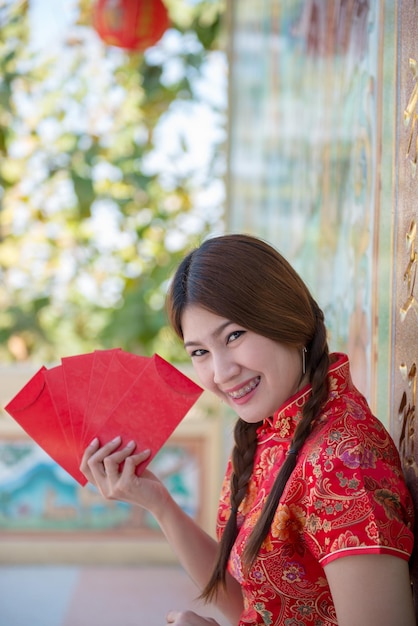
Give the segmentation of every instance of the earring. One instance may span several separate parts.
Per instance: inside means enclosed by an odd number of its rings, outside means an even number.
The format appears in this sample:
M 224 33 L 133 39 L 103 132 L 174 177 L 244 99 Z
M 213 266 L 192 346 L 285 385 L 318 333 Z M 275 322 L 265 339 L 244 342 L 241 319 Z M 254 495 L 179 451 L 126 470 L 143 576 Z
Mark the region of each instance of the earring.
M 302 375 L 305 375 L 306 371 L 306 359 L 307 349 L 308 348 L 304 347 L 302 349 Z

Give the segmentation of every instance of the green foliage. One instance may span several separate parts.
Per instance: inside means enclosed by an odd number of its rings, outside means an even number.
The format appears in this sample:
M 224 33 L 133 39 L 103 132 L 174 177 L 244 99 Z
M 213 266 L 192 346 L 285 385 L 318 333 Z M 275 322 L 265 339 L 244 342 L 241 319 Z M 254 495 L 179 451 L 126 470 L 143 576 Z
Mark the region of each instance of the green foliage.
M 103 44 L 91 26 L 91 2 L 80 0 L 77 23 L 71 25 L 61 44 L 47 49 L 32 45 L 28 3 L 9 0 L 0 10 L 0 359 L 52 361 L 67 354 L 118 346 L 147 355 L 157 351 L 168 359 L 181 358 L 183 352 L 167 327 L 164 309 L 164 296 L 170 274 L 185 252 L 211 231 L 222 229 L 220 200 L 215 199 L 199 209 L 198 194 L 207 191 L 210 198 L 213 183 L 222 180 L 222 163 L 224 111 L 222 105 L 202 101 L 196 86 L 217 50 L 222 24 L 223 3 L 218 0 L 189 3 L 185 0 L 166 0 L 173 26 L 165 39 L 144 54 L 131 53 Z M 200 104 L 212 113 L 216 130 L 206 163 L 192 163 L 189 139 L 179 133 L 176 142 L 165 136 L 167 120 L 178 110 L 187 116 L 194 104 Z

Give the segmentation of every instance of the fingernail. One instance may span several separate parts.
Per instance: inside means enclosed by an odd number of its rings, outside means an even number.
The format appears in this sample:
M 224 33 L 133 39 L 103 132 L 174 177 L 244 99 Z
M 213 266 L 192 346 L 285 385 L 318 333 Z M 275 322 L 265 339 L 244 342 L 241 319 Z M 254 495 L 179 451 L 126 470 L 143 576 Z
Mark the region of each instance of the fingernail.
M 112 439 L 111 443 L 115 443 L 121 440 L 121 438 L 122 437 L 118 436 L 116 437 L 113 439 Z
M 134 440 L 130 441 L 126 446 L 126 448 L 131 448 L 135 447 L 136 444 Z
M 91 447 L 97 445 L 98 441 L 98 437 L 95 437 L 91 442 L 88 447 Z

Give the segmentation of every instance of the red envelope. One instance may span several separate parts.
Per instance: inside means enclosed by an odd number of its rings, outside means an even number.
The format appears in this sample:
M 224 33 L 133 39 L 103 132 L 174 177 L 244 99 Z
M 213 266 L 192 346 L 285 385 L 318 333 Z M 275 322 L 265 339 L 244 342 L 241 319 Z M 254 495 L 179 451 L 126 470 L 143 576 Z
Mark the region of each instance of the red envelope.
M 57 414 L 43 374 L 46 368 L 42 367 L 28 382 L 22 389 L 8 404 L 5 409 L 20 425 L 35 442 L 43 448 L 45 452 L 81 484 L 84 485 L 88 482 L 79 469 L 79 465 L 73 449 L 67 445 L 62 429 L 62 424 Z
M 63 358 L 61 365 L 48 370 L 43 366 L 4 408 L 39 445 L 81 485 L 85 485 L 87 481 L 79 469 L 80 459 L 91 440 L 97 435 L 102 444 L 109 441 L 118 435 L 122 436 L 122 445 L 133 439 L 137 444 L 137 450 L 152 449 L 151 457 L 142 465 L 138 473 L 146 467 L 204 390 L 157 354 L 151 358 L 138 356 L 116 349 Z
M 82 436 L 82 440 L 88 445 L 95 436 L 98 428 L 112 412 L 119 403 L 121 398 L 128 390 L 134 382 L 140 373 L 149 362 L 149 358 L 132 354 L 121 350 L 115 352 L 108 364 L 107 370 L 102 376 L 102 384 L 100 393 L 97 394 L 96 402 L 93 408 L 89 408 L 88 416 L 88 420 L 85 420 Z
M 49 369 L 44 368 L 42 372 L 53 404 L 64 436 L 68 447 L 75 451 L 76 449 L 76 441 L 73 436 L 73 432 L 65 382 L 62 368 L 61 366 L 57 366 Z
M 105 377 L 110 364 L 114 357 L 116 352 L 121 352 L 120 348 L 107 350 L 98 350 L 93 352 L 93 361 L 90 376 L 87 400 L 84 399 L 84 406 L 83 421 L 81 431 L 81 438 L 83 438 L 86 427 L 85 423 L 86 421 L 85 416 L 89 416 L 93 414 L 96 405 L 102 391 Z
M 84 451 L 80 451 L 80 443 L 84 426 L 85 418 L 88 408 L 88 402 L 91 386 L 94 386 L 94 381 L 97 381 L 101 388 L 105 374 L 110 362 L 114 358 L 114 354 L 120 351 L 120 348 L 103 351 L 96 351 L 91 353 L 63 358 L 61 367 L 65 384 L 73 438 L 77 443 L 76 449 L 79 462 L 81 462 L 81 458 Z
M 89 388 L 91 371 L 93 363 L 94 353 L 80 355 L 68 357 L 61 359 L 63 376 L 65 383 L 68 404 L 70 416 L 73 439 L 79 443 L 80 436 L 83 426 L 84 417 Z
M 148 359 L 142 370 L 131 387 L 121 399 L 118 405 L 109 417 L 94 434 L 99 437 L 101 444 L 107 443 L 117 436 L 122 436 L 121 448 L 133 439 L 136 443 L 136 451 L 151 449 L 151 455 L 138 469 L 137 473 L 140 474 L 150 462 L 204 390 L 158 355 L 154 355 L 151 359 Z

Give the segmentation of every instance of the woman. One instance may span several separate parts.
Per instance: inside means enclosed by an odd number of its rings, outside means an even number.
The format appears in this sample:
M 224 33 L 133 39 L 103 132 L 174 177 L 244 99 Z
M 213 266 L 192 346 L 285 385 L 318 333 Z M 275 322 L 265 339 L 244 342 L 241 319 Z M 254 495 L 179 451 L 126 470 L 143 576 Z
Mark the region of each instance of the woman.
M 219 505 L 217 543 L 178 507 L 160 481 L 148 469 L 138 478 L 134 469 L 149 456 L 149 451 L 136 451 L 134 441 L 119 451 L 120 439 L 101 446 L 96 439 L 86 451 L 80 468 L 106 498 L 123 500 L 147 508 L 155 517 L 187 572 L 202 591 L 202 597 L 215 603 L 233 625 L 314 626 L 411 626 L 415 623 L 408 566 L 413 544 L 413 510 L 394 443 L 351 381 L 347 356 L 329 353 L 323 314 L 300 277 L 278 252 L 262 241 L 246 235 L 228 235 L 207 240 L 183 260 L 173 278 L 167 300 L 170 322 L 185 346 L 201 383 L 236 411 L 235 444 L 226 472 Z M 187 611 L 168 614 L 167 623 L 179 626 L 200 626 L 217 623 Z

